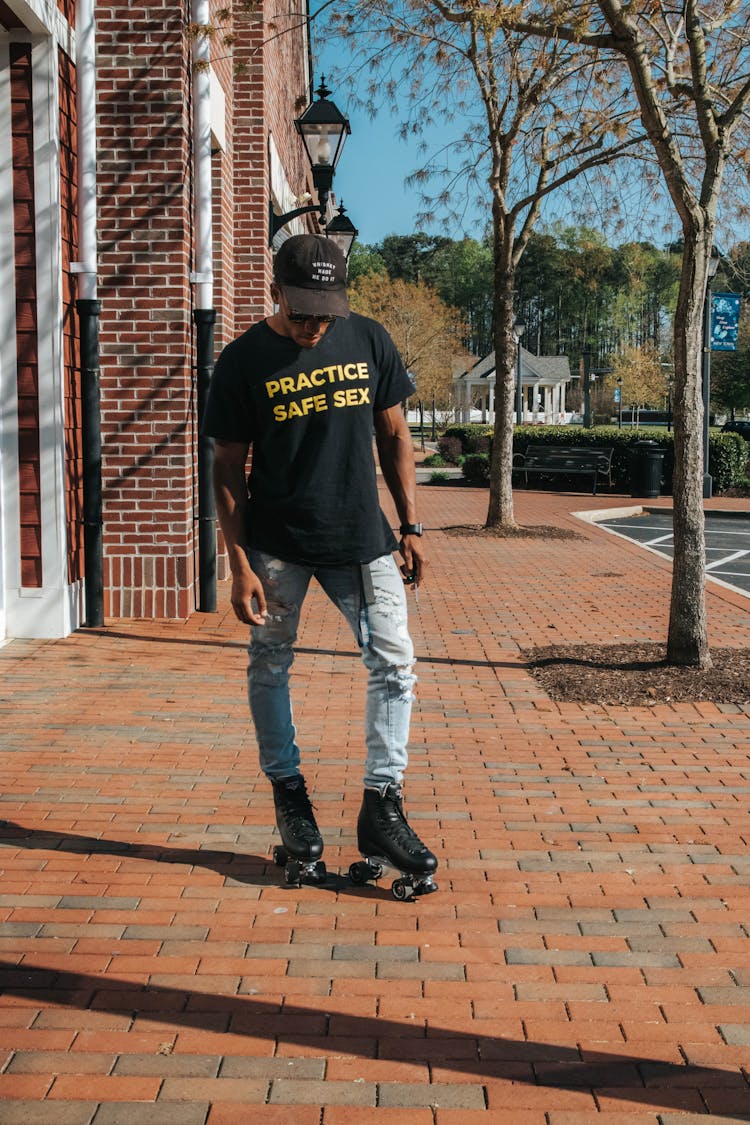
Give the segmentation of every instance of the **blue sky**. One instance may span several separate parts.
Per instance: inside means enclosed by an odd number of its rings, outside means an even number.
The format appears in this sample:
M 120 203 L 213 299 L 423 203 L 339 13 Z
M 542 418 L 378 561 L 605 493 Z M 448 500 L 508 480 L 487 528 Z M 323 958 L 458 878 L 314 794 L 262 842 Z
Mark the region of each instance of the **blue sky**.
M 325 74 L 333 103 L 349 118 L 352 131 L 345 144 L 334 178 L 333 190 L 337 200 L 345 205 L 348 216 L 359 232 L 358 242 L 369 244 L 380 242 L 388 234 L 409 234 L 417 230 L 459 239 L 465 234 L 481 239 L 487 216 L 479 215 L 476 209 L 470 209 L 461 224 L 441 220 L 429 226 L 416 226 L 416 215 L 421 209 L 418 189 L 405 187 L 405 178 L 424 162 L 416 141 L 405 142 L 398 135 L 399 118 L 384 109 L 373 119 L 364 111 L 351 104 L 344 86 L 337 88 L 331 78 L 341 47 L 337 43 L 329 50 L 313 41 L 314 88 L 319 87 L 321 74 Z
M 408 234 L 416 230 L 415 218 L 420 208 L 418 189 L 405 187 L 405 178 L 422 163 L 416 142 L 406 143 L 397 136 L 398 120 L 383 111 L 372 121 L 363 111 L 347 106 L 345 93 L 332 89 L 331 98 L 341 111 L 349 117 L 352 131 L 346 142 L 334 179 L 334 190 L 337 200 L 344 203 L 348 216 L 359 231 L 359 241 L 368 244 L 379 242 L 388 234 Z M 483 225 L 474 211 L 463 227 L 439 222 L 425 229 L 430 233 L 439 233 L 459 239 L 465 233 L 481 238 Z M 316 87 L 319 82 L 319 72 L 316 76 Z

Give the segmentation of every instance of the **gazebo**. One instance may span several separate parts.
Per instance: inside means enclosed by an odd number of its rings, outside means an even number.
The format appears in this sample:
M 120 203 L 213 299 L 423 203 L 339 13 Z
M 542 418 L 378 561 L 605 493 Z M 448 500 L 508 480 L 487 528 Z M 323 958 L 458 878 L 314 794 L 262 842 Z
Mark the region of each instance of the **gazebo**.
M 571 418 L 565 407 L 566 387 L 571 378 L 568 356 L 536 356 L 520 346 L 520 364 L 524 423 L 557 424 L 568 422 Z M 463 422 L 476 421 L 493 423 L 495 418 L 495 382 L 496 374 L 494 350 L 476 363 L 472 368 L 455 376 L 453 382 L 456 400 L 456 421 Z

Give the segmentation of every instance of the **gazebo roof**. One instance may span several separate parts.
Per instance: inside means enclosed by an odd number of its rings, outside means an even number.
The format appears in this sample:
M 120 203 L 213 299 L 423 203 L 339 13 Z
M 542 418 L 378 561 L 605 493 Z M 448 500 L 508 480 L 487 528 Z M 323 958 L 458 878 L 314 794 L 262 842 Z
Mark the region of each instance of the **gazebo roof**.
M 527 382 L 532 381 L 552 384 L 569 381 L 571 376 L 568 356 L 537 356 L 521 346 L 520 352 L 521 356 L 522 375 Z M 457 376 L 455 381 L 462 380 L 473 382 L 480 380 L 494 380 L 496 367 L 494 350 L 476 362 L 473 367 Z

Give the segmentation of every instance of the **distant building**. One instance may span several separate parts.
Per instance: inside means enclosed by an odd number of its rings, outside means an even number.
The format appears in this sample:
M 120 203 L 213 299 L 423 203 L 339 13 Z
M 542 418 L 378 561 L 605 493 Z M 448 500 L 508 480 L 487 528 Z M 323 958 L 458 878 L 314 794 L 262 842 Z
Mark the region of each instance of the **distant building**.
M 566 389 L 572 376 L 567 356 L 536 356 L 520 347 L 520 360 L 524 423 L 557 424 L 570 421 L 570 414 L 566 410 Z M 495 419 L 495 355 L 493 351 L 477 362 L 474 366 L 454 377 L 453 382 L 456 405 L 456 420 L 466 422 L 475 420 L 492 424 Z
M 271 309 L 268 288 L 272 262 L 268 241 L 268 201 L 280 212 L 293 208 L 311 187 L 308 162 L 293 123 L 312 96 L 306 15 L 279 0 L 259 0 L 249 15 L 213 0 L 206 9 L 212 20 L 231 20 L 210 39 L 210 65 L 202 70 L 192 60 L 196 3 L 140 0 L 0 0 L 0 622 L 0 637 L 60 637 L 82 624 L 88 566 L 84 553 L 80 298 L 99 303 L 98 323 L 103 513 L 103 606 L 108 617 L 184 618 L 196 608 L 199 571 L 195 310 L 208 307 L 200 287 L 213 286 L 209 302 L 215 311 L 215 351 Z M 198 105 L 210 115 L 210 144 L 202 146 L 204 177 L 196 174 Z M 198 198 L 213 221 L 206 268 L 200 266 Z M 81 190 L 79 175 L 87 167 L 83 145 L 94 136 L 94 191 Z M 93 201 L 95 229 L 87 252 L 80 207 Z M 81 59 L 82 44 L 95 43 L 95 52 Z M 92 92 L 78 102 L 88 74 Z M 196 77 L 207 76 L 198 96 Z

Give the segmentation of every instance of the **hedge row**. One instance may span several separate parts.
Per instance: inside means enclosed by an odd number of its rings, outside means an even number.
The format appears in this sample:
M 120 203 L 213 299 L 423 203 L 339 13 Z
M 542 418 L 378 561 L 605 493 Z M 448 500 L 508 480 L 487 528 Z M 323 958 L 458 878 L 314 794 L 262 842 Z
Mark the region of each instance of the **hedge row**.
M 612 475 L 615 488 L 625 490 L 629 487 L 632 446 L 637 442 L 653 441 L 664 450 L 663 475 L 663 492 L 671 493 L 674 462 L 674 435 L 661 429 L 649 430 L 604 426 L 585 429 L 569 426 L 547 426 L 533 425 L 514 428 L 513 453 L 523 453 L 529 443 L 557 446 L 601 446 L 613 448 Z M 489 483 L 489 457 L 494 429 L 485 425 L 469 424 L 451 426 L 443 434 L 437 447 L 445 440 L 444 447 L 453 451 L 458 441 L 465 458 L 462 468 L 465 479 L 474 484 Z M 748 457 L 748 443 L 737 433 L 721 433 L 711 432 L 709 436 L 709 460 L 714 492 L 719 493 L 738 484 L 745 476 Z

